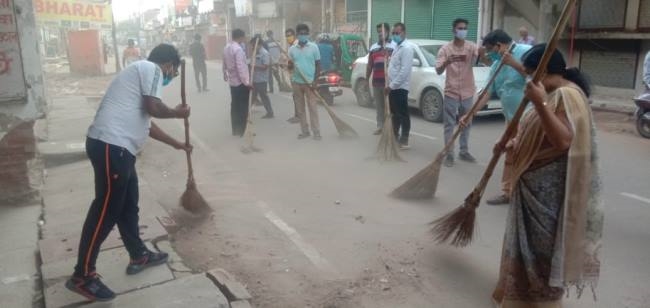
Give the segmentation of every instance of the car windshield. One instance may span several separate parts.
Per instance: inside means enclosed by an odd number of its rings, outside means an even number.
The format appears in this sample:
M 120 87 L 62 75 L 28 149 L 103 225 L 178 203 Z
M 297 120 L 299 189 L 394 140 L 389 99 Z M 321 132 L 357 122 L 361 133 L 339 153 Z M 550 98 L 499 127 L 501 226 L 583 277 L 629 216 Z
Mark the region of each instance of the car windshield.
M 440 45 L 419 45 L 420 49 L 425 58 L 429 65 L 430 66 L 435 66 L 436 60 L 436 56 L 438 52 L 441 47 Z

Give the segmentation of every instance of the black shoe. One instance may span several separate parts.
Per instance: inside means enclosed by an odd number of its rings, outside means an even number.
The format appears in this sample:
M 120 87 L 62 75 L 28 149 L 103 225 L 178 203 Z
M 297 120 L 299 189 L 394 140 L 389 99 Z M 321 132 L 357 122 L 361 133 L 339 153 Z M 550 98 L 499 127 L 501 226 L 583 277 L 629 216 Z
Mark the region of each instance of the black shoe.
M 290 123 L 292 124 L 295 124 L 300 123 L 300 119 L 299 118 L 294 116 L 294 117 L 291 118 L 286 121 Z
M 454 163 L 454 158 L 453 154 L 448 154 L 445 159 L 444 164 L 447 167 L 453 167 Z
M 274 118 L 274 115 L 273 114 L 269 114 L 267 113 L 266 115 L 261 118 L 264 119 L 270 119 Z
M 155 252 L 148 251 L 140 258 L 135 260 L 131 260 L 129 264 L 126 269 L 126 273 L 129 275 L 134 275 L 138 273 L 147 268 L 154 266 L 163 264 L 167 262 L 168 258 L 168 254 L 163 252 Z
M 69 280 L 67 280 L 65 285 L 67 289 L 71 291 L 81 295 L 92 301 L 98 301 L 102 302 L 109 301 L 113 300 L 115 297 L 115 293 L 102 283 L 98 274 L 94 273 L 87 277 L 76 277 L 72 276 Z
M 298 139 L 304 139 L 310 137 L 310 133 L 302 133 L 298 135 Z
M 464 161 L 473 163 L 477 161 L 476 160 L 469 152 L 463 152 L 459 153 L 459 159 Z

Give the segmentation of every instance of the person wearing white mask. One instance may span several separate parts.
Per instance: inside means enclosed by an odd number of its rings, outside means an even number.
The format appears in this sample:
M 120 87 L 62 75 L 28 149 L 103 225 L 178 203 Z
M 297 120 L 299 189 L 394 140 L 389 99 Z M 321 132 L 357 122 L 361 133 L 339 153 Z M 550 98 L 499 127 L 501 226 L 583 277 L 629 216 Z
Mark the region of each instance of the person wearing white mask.
M 453 21 L 453 26 L 454 40 L 439 49 L 436 66 L 436 72 L 440 75 L 446 72 L 443 107 L 444 129 L 445 144 L 452 136 L 454 128 L 457 124 L 459 119 L 470 110 L 476 90 L 473 71 L 473 65 L 476 61 L 479 55 L 479 49 L 477 45 L 471 42 L 466 40 L 469 22 L 465 19 L 459 18 Z M 469 124 L 460 135 L 460 148 L 459 159 L 469 162 L 476 162 L 475 158 L 468 152 L 468 142 L 470 130 Z M 454 153 L 453 146 L 445 158 L 445 166 L 452 167 L 454 163 Z

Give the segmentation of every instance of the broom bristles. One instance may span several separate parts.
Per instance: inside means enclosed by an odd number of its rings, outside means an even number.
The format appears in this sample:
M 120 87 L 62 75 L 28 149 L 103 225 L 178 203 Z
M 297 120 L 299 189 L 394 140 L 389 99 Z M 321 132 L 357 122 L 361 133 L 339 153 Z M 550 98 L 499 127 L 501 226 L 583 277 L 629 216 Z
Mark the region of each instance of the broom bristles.
M 382 132 L 376 153 L 378 159 L 382 161 L 398 161 L 402 162 L 406 161 L 400 157 L 396 139 L 395 138 L 392 121 L 387 116 L 387 118 L 383 125 Z
M 464 247 L 470 244 L 473 238 L 475 228 L 476 210 L 478 206 L 479 198 L 476 198 L 476 192 L 474 191 L 467 198 L 465 203 L 446 215 L 436 220 L 431 223 L 432 227 L 431 231 L 434 236 L 436 242 L 441 243 L 447 242 L 452 245 L 458 247 Z
M 359 137 L 358 133 L 347 123 L 340 119 L 323 100 L 319 98 L 322 104 L 330 116 L 338 132 L 341 137 L 350 137 L 355 138 Z
M 435 160 L 405 182 L 391 193 L 392 196 L 402 199 L 429 199 L 433 197 L 437 190 L 437 186 L 439 179 L 440 172 L 442 161 L 440 154 Z
M 188 182 L 185 192 L 182 194 L 180 202 L 182 207 L 187 210 L 194 213 L 208 212 L 212 210 L 207 202 L 199 192 L 194 182 Z

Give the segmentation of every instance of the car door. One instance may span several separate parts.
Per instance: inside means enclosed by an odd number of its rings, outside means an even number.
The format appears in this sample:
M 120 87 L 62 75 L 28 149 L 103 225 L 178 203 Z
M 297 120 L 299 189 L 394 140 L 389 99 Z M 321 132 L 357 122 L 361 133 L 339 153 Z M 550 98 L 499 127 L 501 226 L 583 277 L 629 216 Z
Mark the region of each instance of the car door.
M 416 44 L 414 55 L 414 62 L 418 62 L 419 62 L 419 66 L 414 63 L 412 70 L 411 79 L 409 88 L 408 101 L 409 106 L 412 107 L 419 108 L 419 100 L 421 95 L 420 90 L 424 88 L 424 84 L 427 79 L 427 75 L 431 72 L 428 72 L 428 64 L 424 58 L 419 46 Z

